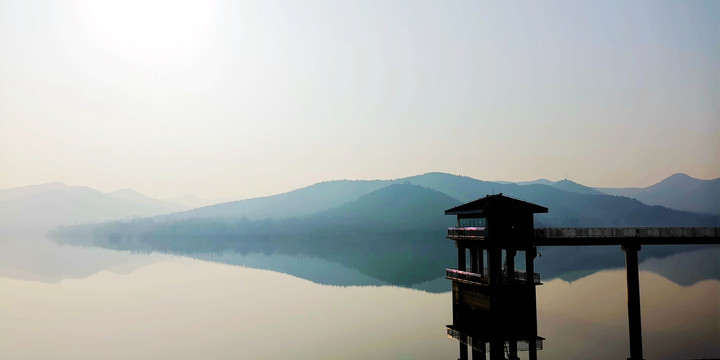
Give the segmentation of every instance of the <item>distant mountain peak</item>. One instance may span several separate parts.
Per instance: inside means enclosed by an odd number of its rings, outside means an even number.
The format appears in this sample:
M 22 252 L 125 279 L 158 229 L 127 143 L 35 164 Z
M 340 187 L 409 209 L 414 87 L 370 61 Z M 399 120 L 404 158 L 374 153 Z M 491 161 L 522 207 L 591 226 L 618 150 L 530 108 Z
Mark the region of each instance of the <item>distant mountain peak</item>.
M 686 186 L 690 184 L 697 184 L 708 180 L 702 180 L 694 178 L 686 174 L 682 173 L 676 173 L 668 177 L 649 187 L 649 188 L 658 187 L 660 188 L 665 187 L 679 187 Z
M 538 183 L 548 185 L 555 183 L 549 179 L 541 178 L 533 181 L 531 182 L 533 183 Z
M 684 173 L 676 173 L 672 175 L 660 181 L 660 182 L 667 181 L 686 181 L 691 180 L 689 181 L 696 180 L 701 180 L 688 175 Z
M 124 188 L 109 192 L 107 193 L 110 194 L 134 194 L 143 195 L 138 192 L 132 189 L 128 188 Z
M 683 173 L 676 173 L 650 186 L 643 188 L 606 188 L 600 190 L 608 194 L 626 196 L 635 198 L 649 205 L 660 205 L 676 209 L 701 213 L 720 214 L 720 178 L 711 180 L 698 179 Z
M 696 179 L 684 173 L 675 173 L 667 178 L 667 179 L 676 178 L 685 178 Z

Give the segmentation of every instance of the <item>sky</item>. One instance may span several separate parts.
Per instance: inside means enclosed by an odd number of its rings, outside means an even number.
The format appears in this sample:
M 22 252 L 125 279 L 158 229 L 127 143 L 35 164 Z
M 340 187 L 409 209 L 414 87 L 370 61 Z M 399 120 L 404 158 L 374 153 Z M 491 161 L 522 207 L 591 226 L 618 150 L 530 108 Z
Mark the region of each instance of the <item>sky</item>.
M 335 179 L 391 179 L 438 171 L 488 180 L 518 181 L 568 178 L 592 187 L 647 187 L 679 171 L 704 180 L 720 177 L 720 1 L 553 1 L 541 2 L 417 1 L 297 1 L 50 1 L 0 0 L 0 189 L 56 181 L 110 191 L 128 187 L 154 197 L 172 197 L 192 193 L 204 197 L 234 199 L 271 195 Z

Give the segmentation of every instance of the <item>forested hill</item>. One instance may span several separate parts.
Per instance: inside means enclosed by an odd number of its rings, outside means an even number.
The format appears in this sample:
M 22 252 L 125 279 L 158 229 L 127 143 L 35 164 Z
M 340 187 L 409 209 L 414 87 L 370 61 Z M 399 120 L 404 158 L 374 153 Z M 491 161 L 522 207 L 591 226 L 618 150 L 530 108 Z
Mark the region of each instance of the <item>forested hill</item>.
M 599 191 L 612 195 L 628 196 L 639 200 L 647 204 L 654 205 L 661 205 L 681 210 L 704 213 L 716 214 L 720 214 L 720 178 L 708 180 L 697 179 L 681 173 L 677 173 L 651 186 L 644 188 L 598 188 Z
M 568 180 L 556 181 L 539 181 L 524 183 L 492 182 L 475 179 L 468 177 L 435 172 L 393 180 L 377 180 L 367 181 L 341 180 L 324 182 L 279 195 L 213 205 L 155 218 L 162 221 L 203 218 L 231 220 L 240 219 L 255 220 L 299 218 L 337 208 L 393 184 L 408 184 L 417 185 L 440 192 L 461 202 L 468 202 L 489 194 L 500 193 L 548 207 L 550 212 L 537 218 L 542 226 L 622 226 L 629 225 L 640 226 L 681 225 L 692 226 L 713 223 L 706 218 L 644 206 L 654 200 L 647 195 L 643 204 L 630 197 L 614 197 Z M 675 181 L 671 181 L 676 198 L 686 194 L 694 199 L 698 197 L 698 188 L 693 186 L 697 181 L 691 181 L 686 189 Z M 704 208 L 712 208 L 714 203 L 720 203 L 718 196 L 706 191 L 704 198 L 696 201 Z M 713 184 L 706 181 L 701 189 Z
M 720 216 L 701 214 L 675 210 L 661 206 L 650 206 L 632 198 L 620 196 L 612 196 L 596 193 L 565 183 L 559 186 L 570 188 L 574 191 L 567 191 L 555 186 L 540 184 L 531 184 L 523 185 L 482 181 L 472 178 L 441 173 L 431 173 L 403 179 L 407 182 L 427 187 L 446 194 L 463 202 L 468 202 L 489 194 L 499 193 L 547 207 L 550 211 L 546 214 L 539 214 L 535 216 L 536 227 L 581 226 L 613 227 L 622 226 L 720 226 Z
M 281 194 L 265 197 L 216 204 L 160 217 L 164 220 L 169 219 L 211 218 L 261 220 L 271 218 L 275 219 L 292 218 L 311 214 L 339 206 L 386 186 L 392 182 L 385 180 L 338 180 L 318 183 L 304 188 Z
M 101 242 L 106 238 L 123 239 L 135 239 L 162 238 L 172 241 L 178 238 L 232 237 L 241 242 L 245 238 L 254 238 L 270 236 L 311 236 L 346 235 L 350 232 L 363 235 L 383 233 L 395 233 L 399 231 L 430 231 L 442 233 L 446 227 L 454 224 L 454 219 L 444 216 L 445 209 L 458 205 L 460 201 L 434 190 L 411 184 L 391 184 L 340 206 L 310 215 L 283 219 L 250 220 L 246 218 L 226 218 L 154 219 L 150 218 L 66 227 L 62 227 L 53 233 L 57 237 L 91 238 Z
M 437 277 L 437 271 L 453 261 L 454 248 L 444 238 L 446 227 L 454 224 L 454 218 L 443 216 L 443 210 L 458 205 L 459 201 L 434 190 L 410 184 L 394 184 L 370 193 L 336 208 L 311 215 L 288 219 L 268 219 L 264 220 L 199 218 L 169 221 L 160 221 L 151 218 L 92 225 L 59 228 L 51 236 L 63 242 L 137 251 L 160 251 L 181 254 L 198 254 L 232 252 L 243 253 L 274 253 L 325 259 L 356 269 L 376 279 L 398 285 L 409 285 L 431 280 Z
M 366 229 L 370 227 L 389 230 L 434 229 L 443 228 L 454 223 L 454 219 L 448 219 L 444 214 L 444 210 L 461 204 L 461 202 L 442 193 L 428 188 L 409 184 L 392 184 L 386 187 L 361 197 L 355 201 L 349 202 L 333 209 L 327 210 L 306 218 L 304 221 L 308 221 L 326 224 L 330 226 L 343 228 Z
M 445 227 L 454 223 L 451 217 L 444 216 L 444 210 L 464 202 L 446 194 L 470 196 L 462 193 L 467 187 L 476 194 L 484 191 L 487 186 L 493 186 L 492 190 L 500 189 L 505 195 L 538 204 L 549 208 L 549 213 L 536 215 L 535 220 L 536 227 L 554 227 L 577 226 L 602 227 L 637 226 L 720 226 L 720 216 L 699 214 L 669 209 L 661 206 L 648 206 L 635 199 L 617 196 L 584 194 L 564 191 L 547 185 L 490 184 L 486 182 L 444 174 L 407 179 L 407 183 L 387 185 L 332 208 L 301 216 L 255 220 L 242 216 L 195 217 L 185 218 L 150 218 L 62 228 L 55 235 L 70 234 L 106 238 L 111 234 L 124 234 L 136 238 L 164 237 L 171 241 L 173 237 L 194 238 L 219 236 L 236 237 L 239 242 L 244 237 L 295 235 L 318 236 L 322 234 L 346 234 L 350 231 L 362 234 L 392 233 L 400 231 L 436 230 L 442 232 Z M 344 197 L 354 198 L 358 193 L 378 185 L 372 182 L 345 182 L 333 184 L 331 193 L 347 187 L 352 189 L 351 194 Z M 333 194 L 323 194 L 322 199 L 331 199 Z M 428 187 L 411 184 L 411 182 L 424 183 Z M 329 202 L 342 200 L 322 200 L 326 207 Z
M 134 251 L 160 251 L 187 255 L 231 252 L 243 254 L 254 253 L 272 253 L 323 259 L 352 268 L 381 281 L 404 286 L 432 280 L 438 276 L 438 269 L 453 266 L 456 255 L 455 249 L 445 237 L 445 229 L 455 223 L 454 217 L 444 215 L 444 211 L 462 202 L 435 189 L 407 183 L 387 185 L 334 208 L 291 218 L 252 220 L 245 218 L 205 218 L 165 219 L 149 218 L 60 228 L 52 234 L 58 241 Z M 720 226 L 720 216 L 703 215 L 673 210 L 658 206 L 648 206 L 634 199 L 605 195 L 590 195 L 563 191 L 549 186 L 537 184 L 521 186 L 511 184 L 499 186 L 507 195 L 537 203 L 549 208 L 549 214 L 536 214 L 536 226 Z M 564 256 L 556 256 L 551 263 L 538 262 L 538 267 L 551 276 L 573 271 L 601 268 L 608 265 L 619 266 L 623 258 L 612 251 L 602 256 L 597 253 L 571 257 L 575 262 L 558 261 Z M 474 180 L 445 178 L 431 185 L 452 188 L 453 180 L 468 186 Z M 476 190 L 488 185 L 478 181 Z

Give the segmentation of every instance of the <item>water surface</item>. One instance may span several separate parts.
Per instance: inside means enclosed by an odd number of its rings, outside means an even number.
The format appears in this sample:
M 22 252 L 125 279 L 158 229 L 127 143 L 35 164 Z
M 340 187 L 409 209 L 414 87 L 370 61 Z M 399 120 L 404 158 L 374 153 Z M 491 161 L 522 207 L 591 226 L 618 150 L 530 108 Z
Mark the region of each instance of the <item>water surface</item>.
M 212 259 L 197 259 L 159 254 L 136 254 L 103 249 L 62 246 L 39 239 L 4 239 L 0 244 L 0 359 L 274 359 L 283 358 L 308 359 L 457 359 L 457 343 L 445 335 L 445 326 L 452 321 L 450 292 L 436 293 L 382 284 L 350 268 L 342 268 L 313 259 L 272 258 L 272 254 L 247 254 L 233 260 L 246 266 L 229 265 Z M 697 268 L 713 268 L 717 248 L 676 255 L 667 259 L 647 261 L 642 267 L 654 270 L 640 272 L 645 359 L 720 358 L 720 281 L 703 276 L 682 286 L 658 274 L 670 271 L 683 275 L 677 264 L 697 263 Z M 583 358 L 590 359 L 628 358 L 625 277 L 623 270 L 606 270 L 569 282 L 554 278 L 538 288 L 539 334 L 547 339 L 539 359 Z M 286 265 L 286 271 L 300 268 L 317 273 L 347 272 L 338 278 L 329 278 L 334 285 L 321 284 L 278 271 L 251 268 L 273 262 Z M 356 278 L 362 285 L 344 286 L 339 279 Z M 308 260 L 313 266 L 302 266 Z

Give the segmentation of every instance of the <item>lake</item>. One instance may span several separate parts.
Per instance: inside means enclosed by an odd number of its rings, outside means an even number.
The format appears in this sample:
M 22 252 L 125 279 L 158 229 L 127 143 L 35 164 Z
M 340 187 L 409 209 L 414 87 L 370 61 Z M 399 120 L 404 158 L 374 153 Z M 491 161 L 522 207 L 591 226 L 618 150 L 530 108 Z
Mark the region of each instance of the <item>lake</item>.
M 398 287 L 327 259 L 256 253 L 235 254 L 231 253 L 189 257 L 156 253 L 135 253 L 105 249 L 59 245 L 38 235 L 6 235 L 0 242 L 0 359 L 339 359 L 458 359 L 458 343 L 446 335 L 446 325 L 453 322 L 449 281 L 441 278 L 445 269 L 437 268 L 438 279 L 414 287 Z M 660 259 L 645 259 L 640 272 L 644 350 L 646 359 L 720 358 L 720 250 L 716 247 L 676 254 Z M 623 269 L 608 269 L 585 275 L 574 275 L 572 283 L 559 278 L 547 279 L 537 288 L 538 334 L 545 338 L 544 349 L 538 352 L 539 359 L 623 359 L 628 357 L 625 275 Z

